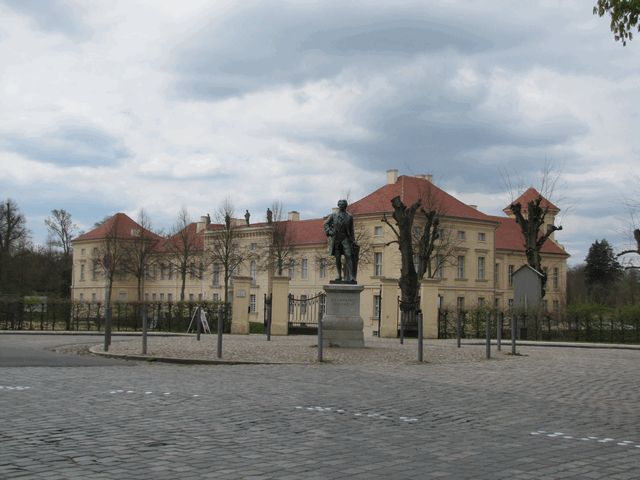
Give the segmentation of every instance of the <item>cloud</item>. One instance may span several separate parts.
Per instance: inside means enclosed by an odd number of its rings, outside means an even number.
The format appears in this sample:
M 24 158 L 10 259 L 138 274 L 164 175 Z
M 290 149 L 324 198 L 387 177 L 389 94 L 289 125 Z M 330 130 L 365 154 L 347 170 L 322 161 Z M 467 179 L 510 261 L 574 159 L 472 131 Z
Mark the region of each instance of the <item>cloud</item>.
M 127 157 L 129 153 L 118 139 L 99 129 L 86 125 L 84 126 L 74 126 L 58 127 L 54 131 L 34 132 L 28 135 L 8 134 L 0 138 L 0 149 L 19 154 L 27 158 L 46 163 L 52 163 L 64 166 L 81 165 L 91 165 L 96 166 L 112 164 L 118 162 Z
M 59 33 L 76 39 L 87 36 L 89 32 L 82 20 L 82 10 L 78 5 L 68 1 L 62 0 L 0 0 L 0 4 L 3 4 L 16 12 L 25 16 L 38 28 L 44 31 L 52 33 Z

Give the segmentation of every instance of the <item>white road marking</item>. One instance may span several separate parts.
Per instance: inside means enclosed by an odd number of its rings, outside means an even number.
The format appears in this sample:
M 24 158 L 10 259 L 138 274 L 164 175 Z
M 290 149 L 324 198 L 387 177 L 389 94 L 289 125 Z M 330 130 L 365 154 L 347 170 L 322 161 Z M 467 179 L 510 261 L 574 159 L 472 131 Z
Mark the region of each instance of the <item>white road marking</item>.
M 544 430 L 531 431 L 529 435 L 536 436 L 542 436 L 550 438 L 559 438 L 587 442 L 593 441 L 604 444 L 614 442 L 618 446 L 635 447 L 640 449 L 640 442 L 636 442 L 631 440 L 618 440 L 608 437 L 589 436 L 587 437 L 577 437 L 570 435 L 566 435 L 561 432 L 548 433 Z
M 407 423 L 414 423 L 419 421 L 419 418 L 405 416 L 395 417 L 391 417 L 375 412 L 368 413 L 360 412 L 354 412 L 349 415 L 355 417 L 368 418 L 376 420 L 398 420 Z M 346 410 L 334 407 L 308 406 L 295 406 L 295 410 L 305 410 L 311 412 L 325 412 L 341 414 L 349 414 Z M 537 434 L 536 432 L 531 434 Z

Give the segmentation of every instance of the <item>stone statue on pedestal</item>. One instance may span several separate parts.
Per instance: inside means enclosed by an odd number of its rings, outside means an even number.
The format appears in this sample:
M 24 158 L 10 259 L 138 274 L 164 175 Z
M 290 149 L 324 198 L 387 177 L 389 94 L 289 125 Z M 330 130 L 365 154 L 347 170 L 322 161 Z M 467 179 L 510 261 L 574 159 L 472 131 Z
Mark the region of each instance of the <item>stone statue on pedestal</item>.
M 358 258 L 359 248 L 355 240 L 353 217 L 346 211 L 347 205 L 347 201 L 342 199 L 338 203 L 338 211 L 329 215 L 324 222 L 324 230 L 328 238 L 328 253 L 335 256 L 338 276 L 332 283 L 343 283 L 356 284 Z M 343 276 L 342 256 L 345 259 L 344 272 Z

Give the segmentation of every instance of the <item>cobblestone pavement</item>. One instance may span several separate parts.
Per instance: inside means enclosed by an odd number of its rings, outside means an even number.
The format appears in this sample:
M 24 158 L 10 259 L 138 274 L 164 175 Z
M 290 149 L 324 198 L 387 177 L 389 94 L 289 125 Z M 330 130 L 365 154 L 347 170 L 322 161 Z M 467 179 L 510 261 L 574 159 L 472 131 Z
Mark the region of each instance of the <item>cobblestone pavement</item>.
M 505 356 L 502 360 L 428 363 L 376 361 L 297 365 L 177 365 L 135 361 L 133 366 L 62 367 L 58 368 L 28 367 L 0 368 L 0 478 L 185 479 L 368 479 L 439 478 L 462 479 L 640 479 L 640 420 L 638 410 L 640 386 L 639 351 L 521 347 L 522 356 Z M 483 347 L 464 345 L 463 350 L 483 351 Z

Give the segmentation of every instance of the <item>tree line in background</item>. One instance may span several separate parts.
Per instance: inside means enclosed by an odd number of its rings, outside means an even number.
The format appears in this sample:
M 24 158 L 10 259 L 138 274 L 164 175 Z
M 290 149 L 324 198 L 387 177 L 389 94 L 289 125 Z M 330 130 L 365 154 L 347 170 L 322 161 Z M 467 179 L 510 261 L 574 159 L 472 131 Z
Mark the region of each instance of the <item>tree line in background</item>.
M 39 294 L 65 298 L 69 296 L 72 276 L 72 263 L 71 238 L 78 233 L 77 226 L 72 222 L 71 215 L 63 209 L 54 209 L 45 221 L 49 235 L 45 245 L 37 245 L 31 242 L 31 234 L 26 224 L 26 220 L 15 201 L 5 198 L 0 206 L 0 296 L 19 296 Z

